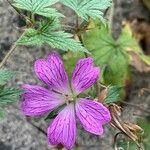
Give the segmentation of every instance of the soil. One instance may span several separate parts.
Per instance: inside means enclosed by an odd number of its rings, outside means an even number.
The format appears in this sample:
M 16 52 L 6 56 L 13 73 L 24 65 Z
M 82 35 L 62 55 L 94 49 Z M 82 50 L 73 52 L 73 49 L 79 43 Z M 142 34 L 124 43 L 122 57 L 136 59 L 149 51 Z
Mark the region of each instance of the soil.
M 49 123 L 40 118 L 28 118 L 23 115 L 20 110 L 20 103 L 18 102 L 14 104 L 5 108 L 6 112 L 6 118 L 0 122 L 0 150 L 48 150 L 57 149 L 47 144 L 47 140 L 45 132 Z M 36 78 L 33 69 L 33 64 L 36 59 L 44 57 L 52 50 L 49 47 L 45 46 L 40 48 L 38 47 L 18 47 L 7 62 L 6 67 L 17 72 L 16 76 L 12 80 L 9 84 L 9 86 L 20 86 L 25 83 L 34 84 L 41 84 Z M 10 48 L 12 44 L 18 37 L 22 32 L 16 27 L 21 25 L 18 21 L 18 16 L 14 10 L 10 6 L 5 0 L 0 0 L 0 61 L 6 53 Z M 115 135 L 118 131 L 107 125 L 105 128 L 105 133 L 102 137 L 92 135 L 86 132 L 78 125 L 78 136 L 76 144 L 78 145 L 81 150 L 113 150 L 113 141 Z M 145 110 L 150 108 L 150 93 L 144 93 L 144 95 L 139 97 L 138 95 L 139 91 L 143 88 L 150 88 L 150 78 L 149 73 L 146 74 L 138 72 L 132 68 L 131 69 L 133 75 L 132 80 L 133 80 L 131 90 L 128 96 L 128 102 L 139 105 Z M 137 114 L 141 116 L 142 115 L 146 115 L 143 112 L 135 107 L 128 105 L 124 105 L 123 113 L 122 117 L 124 120 L 128 120 L 133 121 L 137 118 Z

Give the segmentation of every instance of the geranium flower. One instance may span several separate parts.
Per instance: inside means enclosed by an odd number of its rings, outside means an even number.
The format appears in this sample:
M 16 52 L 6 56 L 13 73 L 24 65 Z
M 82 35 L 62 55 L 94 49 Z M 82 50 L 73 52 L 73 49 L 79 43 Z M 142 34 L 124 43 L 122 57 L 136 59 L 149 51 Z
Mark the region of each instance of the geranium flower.
M 108 109 L 100 103 L 90 99 L 84 98 L 76 98 L 80 93 L 86 90 L 94 84 L 98 80 L 100 72 L 99 68 L 93 66 L 93 59 L 89 57 L 90 58 L 84 58 L 79 60 L 73 72 L 71 81 L 70 83 L 64 67 L 63 62 L 60 57 L 55 51 L 49 55 L 47 59 L 40 59 L 35 62 L 35 72 L 38 78 L 50 88 L 44 88 L 39 86 L 27 85 L 23 85 L 24 93 L 22 96 L 23 97 L 22 106 L 22 110 L 26 116 L 38 116 L 47 113 L 64 104 L 67 105 L 60 111 L 56 117 L 50 124 L 47 131 L 48 140 L 51 145 L 63 144 L 67 149 L 72 149 L 76 139 L 76 123 L 78 119 L 85 130 L 91 133 L 98 135 L 103 135 L 103 125 L 109 122 L 111 119 L 110 113 Z

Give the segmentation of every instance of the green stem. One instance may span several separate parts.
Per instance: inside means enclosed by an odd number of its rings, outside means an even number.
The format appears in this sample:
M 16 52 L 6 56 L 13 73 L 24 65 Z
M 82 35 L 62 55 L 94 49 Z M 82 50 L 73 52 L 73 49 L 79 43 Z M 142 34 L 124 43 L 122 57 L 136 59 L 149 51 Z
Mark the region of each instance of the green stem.
M 84 45 L 81 35 L 78 35 L 78 37 L 82 45 L 84 46 Z M 84 54 L 87 59 L 88 55 L 85 51 L 84 53 Z
M 79 19 L 77 13 L 76 16 L 76 29 L 77 35 L 79 39 L 79 40 L 84 47 L 83 39 L 82 41 L 82 36 L 80 35 L 79 30 L 82 29 L 82 23 L 79 28 Z M 84 53 L 84 54 L 87 59 L 88 55 L 85 51 Z M 78 35 L 78 33 L 79 33 L 79 34 Z
M 79 24 L 78 15 L 76 18 L 76 31 L 79 32 L 79 29 L 84 30 L 82 31 L 86 31 L 87 25 L 88 27 L 89 22 L 84 22 L 80 25 L 80 29 L 79 26 Z M 96 85 L 96 96 L 99 96 L 100 92 L 99 80 L 98 82 L 97 80 Z M 77 34 L 79 39 L 79 40 L 84 47 L 84 43 L 81 35 L 79 34 L 81 33 Z M 88 56 L 88 55 L 85 51 L 84 54 L 86 59 Z
M 17 46 L 17 41 L 22 38 L 25 32 L 23 32 L 23 33 L 19 38 L 12 46 L 10 50 L 8 52 L 3 59 L 0 64 L 0 68 L 4 67 L 3 66 L 11 55 L 16 48 Z
M 31 15 L 31 19 L 34 24 L 35 22 L 35 14 L 33 12 Z

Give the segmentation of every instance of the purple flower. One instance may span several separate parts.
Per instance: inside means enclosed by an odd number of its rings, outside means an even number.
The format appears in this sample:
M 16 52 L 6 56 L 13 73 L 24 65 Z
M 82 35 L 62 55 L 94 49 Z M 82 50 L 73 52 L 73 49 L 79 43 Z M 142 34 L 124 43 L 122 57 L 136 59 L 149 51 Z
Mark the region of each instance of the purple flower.
M 84 91 L 90 87 L 98 80 L 100 72 L 99 68 L 93 66 L 93 59 L 89 57 L 90 58 L 84 58 L 79 60 L 76 66 L 72 76 L 71 83 L 69 83 L 68 77 L 65 71 L 64 67 L 63 62 L 57 53 L 54 52 L 49 55 L 47 59 L 40 59 L 35 62 L 35 72 L 39 79 L 45 83 L 49 88 L 47 89 L 39 86 L 27 85 L 23 85 L 24 93 L 22 96 L 23 98 L 22 105 L 22 109 L 25 115 L 30 116 L 37 116 L 42 115 L 51 111 L 61 105 L 66 104 L 66 106 L 61 110 L 57 116 L 52 122 L 49 127 L 47 132 L 48 136 L 48 140 L 50 144 L 55 145 L 60 144 L 64 145 L 68 149 L 72 149 L 76 139 L 76 121 L 78 118 L 80 122 L 85 130 L 89 132 L 94 134 L 99 135 L 103 134 L 103 125 L 111 121 L 111 117 L 108 109 L 100 103 L 89 99 L 83 98 L 77 98 L 77 95 Z

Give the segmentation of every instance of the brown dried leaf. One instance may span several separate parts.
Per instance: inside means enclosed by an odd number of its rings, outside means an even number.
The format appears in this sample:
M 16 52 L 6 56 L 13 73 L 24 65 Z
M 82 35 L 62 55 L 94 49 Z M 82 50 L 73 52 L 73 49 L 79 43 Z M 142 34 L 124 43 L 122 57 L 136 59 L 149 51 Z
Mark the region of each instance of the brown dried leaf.
M 143 132 L 143 129 L 139 126 L 136 124 L 135 124 L 128 122 L 124 122 L 124 125 L 129 128 L 131 132 L 133 132 L 138 133 L 136 132 L 141 133 Z
M 139 134 L 143 132 L 143 129 L 137 125 L 136 124 L 124 122 L 122 125 L 126 132 L 127 136 L 131 139 L 136 142 L 137 141 L 139 141 L 140 137 L 139 138 Z
M 139 143 L 138 142 L 140 138 L 139 135 L 139 133 L 143 132 L 143 129 L 137 125 L 129 122 L 124 122 L 120 119 L 121 111 L 121 107 L 115 104 L 113 104 L 109 107 L 112 117 L 111 126 L 112 124 L 112 126 L 117 128 L 118 129 L 128 137 L 132 140 L 139 146 Z
M 132 60 L 131 65 L 135 67 L 139 72 L 147 72 L 145 73 L 150 72 L 150 66 L 145 63 L 140 57 L 139 55 L 135 53 L 130 51 L 131 52 L 129 52 L 132 58 Z
M 146 88 L 142 88 L 138 93 L 139 98 L 140 97 L 144 95 L 146 91 L 147 92 L 150 92 L 150 89 Z
M 121 107 L 116 104 L 112 104 L 110 107 L 110 110 L 113 115 L 118 117 L 121 116 Z
M 100 93 L 98 97 L 98 101 L 102 103 L 103 103 L 106 97 L 107 97 L 108 89 L 109 88 L 104 88 L 106 89 L 103 89 Z

